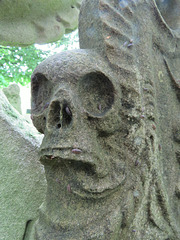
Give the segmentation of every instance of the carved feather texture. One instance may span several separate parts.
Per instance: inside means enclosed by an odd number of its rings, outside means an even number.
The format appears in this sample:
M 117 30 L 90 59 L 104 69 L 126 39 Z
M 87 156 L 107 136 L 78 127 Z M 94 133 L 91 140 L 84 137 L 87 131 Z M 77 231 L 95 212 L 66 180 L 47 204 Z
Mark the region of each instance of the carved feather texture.
M 141 137 L 146 139 L 146 147 L 152 157 L 148 159 L 149 163 L 147 163 L 153 184 L 146 182 L 145 187 L 148 192 L 144 199 L 149 195 L 154 184 L 154 198 L 149 206 L 150 221 L 153 221 L 157 228 L 165 230 L 169 225 L 172 230 L 168 232 L 177 231 L 175 222 L 169 206 L 167 194 L 163 184 L 161 173 L 159 171 L 161 168 L 158 145 L 158 137 L 156 131 L 156 124 L 158 123 L 157 110 L 157 99 L 155 85 L 158 78 L 161 79 L 161 72 L 159 69 L 164 69 L 163 61 L 159 63 L 159 68 L 157 65 L 162 56 L 165 55 L 172 57 L 176 50 L 176 39 L 173 34 L 173 32 L 166 23 L 157 7 L 155 0 L 96 0 L 92 1 L 83 1 L 88 9 L 87 18 L 87 23 L 83 23 L 84 6 L 80 18 L 80 44 L 81 48 L 96 49 L 107 58 L 111 65 L 119 75 L 118 80 L 124 93 L 122 99 L 128 101 L 133 101 L 137 103 L 131 114 L 127 109 L 126 114 L 130 114 L 137 119 L 141 116 L 145 116 L 138 127 L 130 135 L 131 140 L 138 136 L 141 126 L 143 130 Z M 151 210 L 154 203 L 159 210 L 158 216 Z M 144 149 L 139 149 L 136 154 L 140 156 Z M 163 219 L 163 224 L 161 227 L 158 218 Z M 155 201 L 161 196 L 162 201 Z M 140 206 L 139 212 L 142 210 Z M 147 184 L 153 185 L 151 187 Z M 164 218 L 164 211 L 166 216 Z

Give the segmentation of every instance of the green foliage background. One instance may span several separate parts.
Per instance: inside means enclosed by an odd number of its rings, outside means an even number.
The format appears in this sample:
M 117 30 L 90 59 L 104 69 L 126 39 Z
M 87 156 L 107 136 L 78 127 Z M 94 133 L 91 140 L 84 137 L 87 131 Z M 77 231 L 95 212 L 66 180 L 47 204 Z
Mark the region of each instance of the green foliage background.
M 4 87 L 8 86 L 10 82 L 18 82 L 24 85 L 28 83 L 33 70 L 36 66 L 48 56 L 48 50 L 47 52 L 43 52 L 40 50 L 36 49 L 34 45 L 31 45 L 33 46 L 23 48 L 19 47 L 6 47 L 0 46 L 0 87 Z
M 0 44 L 0 88 L 5 87 L 6 87 L 12 82 L 20 83 L 21 85 L 25 85 L 29 83 L 31 78 L 31 75 L 36 66 L 45 59 L 49 56 L 58 52 L 60 48 L 62 50 L 60 51 L 67 50 L 73 48 L 74 43 L 78 43 L 78 35 L 77 31 L 73 33 L 66 35 L 60 40 L 54 43 L 44 45 L 46 46 L 46 50 L 43 50 L 36 45 L 34 45 L 27 47 L 17 47 L 1 46 Z

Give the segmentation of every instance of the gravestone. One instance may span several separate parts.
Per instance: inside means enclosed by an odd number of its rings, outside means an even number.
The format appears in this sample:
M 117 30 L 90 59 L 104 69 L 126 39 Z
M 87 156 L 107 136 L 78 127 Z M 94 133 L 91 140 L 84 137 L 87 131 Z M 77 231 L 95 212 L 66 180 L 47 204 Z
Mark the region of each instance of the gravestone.
M 3 91 L 11 105 L 21 114 L 22 113 L 21 110 L 21 103 L 20 90 L 19 86 L 15 83 L 11 84 L 7 87 L 2 89 L 4 90 Z
M 113 240 L 122 240 L 136 239 L 151 240 L 180 239 L 180 132 L 180 27 L 179 14 L 176 19 L 173 15 L 180 11 L 180 1 L 114 0 L 85 0 L 82 4 L 79 22 L 80 44 L 81 50 L 63 52 L 47 59 L 36 68 L 32 76 L 32 116 L 33 122 L 39 132 L 44 133 L 44 138 L 40 148 L 40 161 L 44 165 L 47 182 L 47 189 L 46 198 L 39 211 L 39 218 L 25 239 L 48 240 L 76 240 L 80 239 Z
M 42 138 L 33 127 L 23 116 L 10 105 L 2 90 L 0 92 L 0 159 L 1 163 L 0 172 L 0 240 L 18 240 L 23 239 L 27 226 L 31 226 L 38 216 L 38 209 L 42 202 L 45 196 L 46 184 L 43 167 L 40 164 L 38 160 L 38 151 Z

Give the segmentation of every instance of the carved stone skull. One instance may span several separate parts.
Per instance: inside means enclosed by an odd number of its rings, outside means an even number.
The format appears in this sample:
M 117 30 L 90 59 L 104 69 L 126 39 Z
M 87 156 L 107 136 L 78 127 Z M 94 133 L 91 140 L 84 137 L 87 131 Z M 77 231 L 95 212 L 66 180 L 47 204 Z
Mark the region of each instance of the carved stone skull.
M 72 192 L 89 197 L 105 194 L 119 185 L 124 180 L 123 163 L 119 164 L 114 157 L 109 146 L 104 139 L 108 137 L 113 141 L 117 141 L 116 136 L 122 127 L 119 113 L 121 104 L 119 100 L 120 91 L 107 64 L 95 53 L 90 54 L 85 51 L 77 51 L 54 56 L 48 60 L 48 66 L 45 60 L 36 70 L 32 78 L 32 111 L 33 123 L 40 132 L 45 134 L 40 153 L 41 160 L 44 165 L 62 163 L 66 166 L 71 169 L 70 178 Z M 105 178 L 106 180 L 106 185 L 103 184 Z M 81 58 L 81 62 L 76 63 Z
M 82 202 L 82 206 L 78 209 L 78 215 L 83 215 L 78 218 L 78 224 L 82 225 L 90 217 L 95 218 L 96 210 L 101 216 L 108 206 L 105 200 L 107 196 L 119 191 L 126 178 L 124 170 L 125 162 L 121 148 L 122 135 L 126 134 L 122 127 L 120 116 L 121 106 L 120 98 L 121 92 L 115 75 L 106 62 L 96 53 L 92 51 L 79 50 L 59 54 L 50 58 L 39 65 L 36 69 L 32 77 L 32 120 L 39 132 L 44 133 L 44 138 L 40 150 L 40 159 L 45 167 L 48 186 L 46 208 L 45 212 L 49 216 L 57 216 L 58 222 L 62 224 L 62 215 L 57 214 L 57 209 L 61 209 L 65 202 L 69 204 L 73 202 Z M 72 229 L 71 224 L 75 224 L 77 220 L 66 214 L 66 220 L 68 223 L 68 229 Z M 94 208 L 90 208 L 90 214 L 84 204 L 84 199 L 89 199 L 89 204 L 94 202 Z M 95 204 L 98 199 L 102 199 L 101 203 L 104 209 L 99 210 L 99 204 Z M 120 207 L 119 199 L 113 203 Z M 94 230 L 96 234 L 100 234 L 94 225 Z M 43 237 L 48 234 L 44 228 L 43 233 Z M 112 226 L 117 219 L 112 220 Z M 50 224 L 55 224 L 53 219 Z M 93 225 L 98 223 L 96 219 Z M 57 232 L 57 240 L 59 235 Z M 67 239 L 71 239 L 69 235 Z

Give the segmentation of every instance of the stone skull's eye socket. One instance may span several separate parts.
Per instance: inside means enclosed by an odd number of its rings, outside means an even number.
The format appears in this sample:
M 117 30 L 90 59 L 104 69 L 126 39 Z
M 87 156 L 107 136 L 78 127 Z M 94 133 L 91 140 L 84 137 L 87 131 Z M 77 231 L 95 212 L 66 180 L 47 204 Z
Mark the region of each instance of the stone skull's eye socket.
M 31 84 L 32 102 L 32 113 L 35 114 L 39 114 L 45 110 L 48 106 L 49 104 L 49 100 L 52 88 L 51 83 L 43 74 L 39 73 L 37 73 L 32 77 Z
M 99 72 L 93 72 L 86 75 L 80 80 L 79 85 L 79 94 L 84 110 L 90 114 L 95 117 L 102 116 L 111 108 L 114 102 L 114 95 L 115 91 L 112 82 L 103 73 Z
M 40 133 L 44 133 L 46 126 L 46 114 L 47 110 L 49 107 L 50 103 L 50 99 L 52 88 L 52 83 L 41 73 L 37 73 L 33 75 L 31 79 L 31 108 L 32 120 L 34 125 Z

